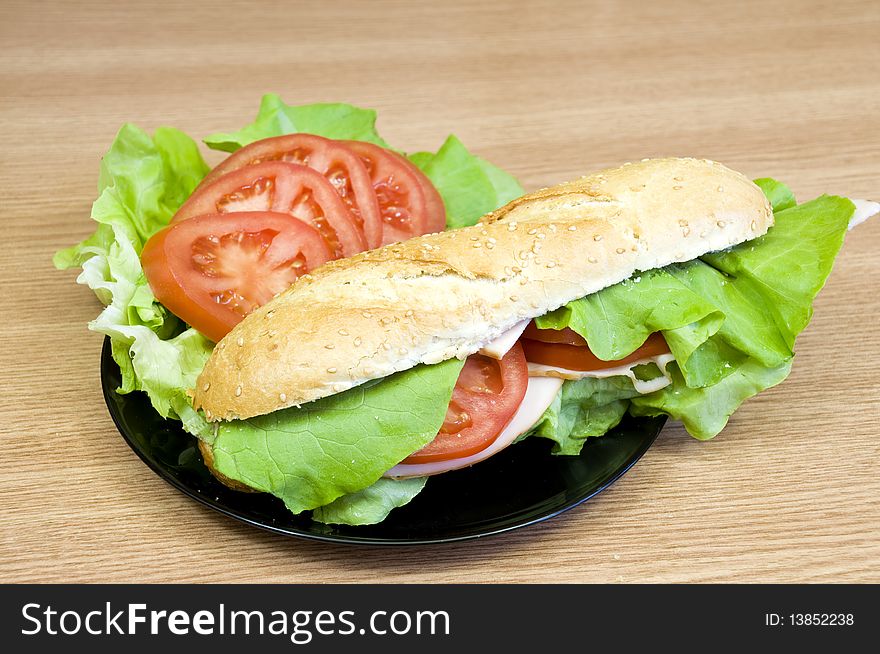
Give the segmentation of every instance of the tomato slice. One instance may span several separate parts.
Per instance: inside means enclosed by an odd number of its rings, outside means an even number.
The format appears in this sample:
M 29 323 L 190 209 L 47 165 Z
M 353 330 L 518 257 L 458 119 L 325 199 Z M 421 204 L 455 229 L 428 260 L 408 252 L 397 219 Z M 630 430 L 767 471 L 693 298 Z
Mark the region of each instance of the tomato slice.
M 383 227 L 382 243 L 387 244 L 403 240 L 432 231 L 431 227 L 436 221 L 436 217 L 429 217 L 428 202 L 423 183 L 411 164 L 401 157 L 379 146 L 369 143 L 357 141 L 345 141 L 345 144 L 360 156 L 371 178 L 373 187 L 378 200 Z
M 407 165 L 411 171 L 418 179 L 424 193 L 425 197 L 427 216 L 427 220 L 425 228 L 427 233 L 434 233 L 446 230 L 446 215 L 445 206 L 441 196 L 436 188 L 427 176 L 414 164 L 402 155 L 396 153 L 392 153 Z
M 669 349 L 661 333 L 657 332 L 649 336 L 645 343 L 631 354 L 619 360 L 607 361 L 602 360 L 595 356 L 586 345 L 573 345 L 562 342 L 547 342 L 523 338 L 521 341 L 526 358 L 529 362 L 580 371 L 601 370 L 616 367 L 661 354 L 668 353 Z
M 378 247 L 382 241 L 382 224 L 377 197 L 372 185 L 370 176 L 360 157 L 343 143 L 312 134 L 297 133 L 259 140 L 241 148 L 219 164 L 207 175 L 202 184 L 210 184 L 223 175 L 243 167 L 267 161 L 280 161 L 304 165 L 319 172 L 329 180 L 351 212 L 369 247 Z
M 367 245 L 348 208 L 327 179 L 316 171 L 305 166 L 277 161 L 269 161 L 234 170 L 197 189 L 178 211 L 173 220 L 177 222 L 197 215 L 238 212 L 267 211 L 286 213 L 316 228 L 327 242 L 334 258 L 350 256 L 366 249 Z
M 329 260 L 331 253 L 325 241 L 315 228 L 286 214 L 266 212 L 247 212 L 204 215 L 171 224 L 148 240 L 141 255 L 145 276 L 156 298 L 173 313 L 210 339 L 218 341 L 249 313 L 284 290 L 300 276 Z
M 444 423 L 435 439 L 423 448 L 405 459 L 404 464 L 424 463 L 461 458 L 480 452 L 490 445 L 509 423 L 522 401 L 528 385 L 528 372 L 526 360 L 521 346 L 517 343 L 500 361 L 480 354 L 471 355 L 466 361 L 454 388 Z

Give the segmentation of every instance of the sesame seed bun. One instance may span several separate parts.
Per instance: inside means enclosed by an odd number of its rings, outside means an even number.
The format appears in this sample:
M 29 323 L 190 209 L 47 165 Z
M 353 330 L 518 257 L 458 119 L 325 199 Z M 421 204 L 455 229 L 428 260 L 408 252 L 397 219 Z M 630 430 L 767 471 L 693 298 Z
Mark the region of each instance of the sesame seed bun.
M 684 261 L 758 237 L 773 224 L 772 209 L 760 189 L 744 176 L 710 160 L 669 158 L 629 164 L 529 194 L 488 215 L 476 226 L 423 236 L 326 264 L 298 280 L 287 290 L 243 320 L 216 347 L 194 389 L 194 406 L 203 409 L 209 420 L 246 418 L 309 402 L 420 364 L 467 356 L 520 321 L 545 314 L 573 300 L 626 279 L 634 273 Z

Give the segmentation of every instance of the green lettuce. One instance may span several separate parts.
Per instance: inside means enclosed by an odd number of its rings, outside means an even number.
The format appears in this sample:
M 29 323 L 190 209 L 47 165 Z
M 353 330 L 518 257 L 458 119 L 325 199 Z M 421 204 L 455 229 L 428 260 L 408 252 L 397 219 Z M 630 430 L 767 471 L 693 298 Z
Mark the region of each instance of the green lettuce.
M 456 228 L 475 224 L 481 216 L 522 195 L 524 191 L 514 177 L 488 162 L 470 153 L 456 137 L 450 135 L 436 153 L 418 152 L 408 156 L 425 174 L 438 190 L 446 207 L 448 228 Z M 237 132 L 216 134 L 206 137 L 205 144 L 214 149 L 231 152 L 256 140 L 290 133 L 305 132 L 330 138 L 368 141 L 386 147 L 390 147 L 379 135 L 375 128 L 376 111 L 362 109 L 344 103 L 297 106 L 286 105 L 275 93 L 264 96 L 256 120 Z
M 610 423 L 614 415 L 621 414 L 621 402 L 626 400 L 633 415 L 668 415 L 681 420 L 692 435 L 702 440 L 714 437 L 744 400 L 782 381 L 790 371 L 796 337 L 808 325 L 815 296 L 824 285 L 843 241 L 854 206 L 848 199 L 827 195 L 797 206 L 789 188 L 773 179 L 757 180 L 775 208 L 775 224 L 765 236 L 691 261 L 637 274 L 627 280 L 575 301 L 537 320 L 539 328 L 558 329 L 569 327 L 584 336 L 593 352 L 603 360 L 621 359 L 636 350 L 652 332 L 661 331 L 677 361 L 669 366 L 672 383 L 664 389 L 647 395 L 613 399 L 615 403 L 600 414 Z M 555 414 L 579 416 L 561 424 L 577 425 L 596 415 L 597 400 L 563 402 Z M 582 440 L 581 436 L 592 436 L 598 427 L 579 430 L 573 426 L 571 433 L 551 436 L 558 443 Z M 552 406 L 542 424 L 553 425 L 554 415 Z M 574 395 L 569 383 L 565 384 L 561 397 Z M 589 406 L 591 414 L 584 417 L 582 406 Z
M 193 410 L 186 391 L 193 387 L 214 345 L 183 323 L 155 300 L 143 274 L 139 254 L 146 240 L 169 222 L 174 212 L 208 171 L 195 143 L 183 133 L 170 128 L 158 128 L 153 138 L 133 125 L 123 125 L 102 162 L 99 183 L 99 196 L 92 207 L 92 217 L 99 225 L 94 234 L 77 245 L 57 253 L 53 263 L 61 269 L 79 266 L 83 269 L 76 281 L 91 288 L 106 306 L 99 316 L 89 324 L 89 329 L 111 337 L 111 352 L 122 373 L 121 393 L 138 390 L 146 392 L 155 410 L 164 417 L 180 419 L 191 433 L 206 433 L 208 428 L 202 417 Z
M 484 215 L 523 195 L 524 191 L 515 178 L 488 162 L 470 153 L 456 137 L 449 136 L 437 153 L 419 152 L 409 157 L 425 174 L 432 182 L 442 197 L 447 211 L 447 225 L 450 229 L 473 225 Z
M 358 492 L 374 484 L 386 471 L 433 440 L 443 423 L 453 389 L 464 362 L 453 358 L 434 365 L 421 365 L 380 380 L 366 383 L 345 392 L 292 408 L 249 419 L 218 423 L 216 436 L 211 445 L 216 469 L 226 476 L 281 498 L 293 514 L 325 505 L 344 495 Z
M 427 477 L 419 477 L 399 480 L 381 478 L 363 490 L 339 498 L 331 503 L 313 510 L 312 517 L 316 521 L 327 524 L 367 525 L 376 524 L 384 520 L 391 511 L 408 503 L 424 488 Z

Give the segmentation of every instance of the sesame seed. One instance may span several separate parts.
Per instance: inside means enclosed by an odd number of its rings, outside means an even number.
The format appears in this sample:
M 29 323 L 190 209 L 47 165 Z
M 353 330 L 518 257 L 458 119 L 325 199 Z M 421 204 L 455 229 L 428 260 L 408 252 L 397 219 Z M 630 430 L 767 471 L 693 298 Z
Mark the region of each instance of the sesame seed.
M 754 231 L 758 228 L 757 227 L 756 221 L 752 221 L 750 225 L 751 230 Z
M 676 176 L 672 178 L 674 179 L 672 180 L 677 181 L 683 181 L 683 178 L 679 176 Z
M 363 317 L 368 319 L 372 317 L 372 314 L 368 311 L 363 311 L 362 314 Z
M 518 296 L 514 295 L 512 295 L 508 298 L 513 302 L 517 302 L 518 300 Z
M 624 248 L 617 248 L 615 253 L 622 254 L 626 251 L 625 250 Z
M 497 243 L 497 241 L 495 238 L 491 237 L 490 236 L 487 240 L 488 243 L 492 243 L 493 244 Z
M 526 233 L 529 235 L 534 235 L 537 233 L 537 229 L 535 229 L 533 228 Z
M 406 316 L 404 317 L 411 317 L 414 315 L 414 311 L 412 310 L 407 310 L 404 315 Z
M 340 329 L 339 328 L 338 333 L 343 336 L 348 336 L 349 334 L 350 333 L 346 330 L 344 329 Z
M 554 224 L 550 224 L 548 230 L 552 233 L 556 233 L 557 229 L 557 226 Z
M 486 245 L 486 249 L 490 249 L 488 250 L 494 249 L 495 245 L 492 243 L 487 243 Z
M 518 274 L 522 272 L 522 269 L 519 267 L 515 266 L 511 268 L 511 269 L 514 274 Z
M 681 190 L 683 187 L 679 185 L 675 185 L 671 188 L 673 188 L 673 190 Z
M 705 231 L 703 231 L 699 234 L 700 238 L 704 238 L 707 236 L 707 232 Z
M 549 269 L 552 268 L 554 268 L 557 264 L 554 262 L 549 262 L 544 266 Z
M 333 374 L 337 372 L 337 368 L 335 367 L 330 367 L 326 369 L 328 373 Z
M 588 257 L 588 262 L 594 264 L 598 262 L 598 260 L 594 257 L 590 256 L 592 257 Z
M 382 345 L 383 349 L 387 351 L 389 351 L 393 348 L 392 347 L 389 342 L 384 342 Z
M 235 396 L 237 397 L 241 395 L 242 391 L 242 387 L 240 385 L 236 387 L 235 392 Z
M 205 383 L 202 388 L 203 391 L 206 392 L 208 391 L 210 387 L 210 383 Z
M 279 394 L 279 397 L 280 401 L 284 402 L 288 399 L 287 398 L 286 394 L 282 392 L 282 393 Z
M 244 341 L 243 337 L 239 336 L 237 340 L 237 344 L 240 348 L 241 347 L 244 345 Z
M 723 192 L 723 186 L 718 186 L 717 189 L 718 192 Z
M 569 232 L 570 231 L 573 232 L 577 230 L 577 227 L 574 225 L 572 225 L 567 228 Z
M 333 344 L 327 344 L 323 347 L 325 347 L 325 349 L 331 350 L 335 348 L 335 345 Z
M 516 230 L 517 228 L 517 223 L 513 222 L 512 222 L 508 224 L 508 231 L 512 232 Z
M 212 412 L 207 410 L 206 411 L 206 417 L 209 421 L 212 420 L 213 416 Z
M 524 278 L 521 278 L 520 283 L 520 285 L 525 285 L 528 283 L 528 279 Z
M 683 220 L 679 220 L 678 223 L 681 226 L 688 226 L 688 222 L 689 221 L 681 219 Z
M 596 234 L 595 236 L 594 234 L 593 240 L 597 242 L 602 240 L 603 239 L 602 235 Z
M 688 227 L 686 227 L 682 229 L 683 236 L 687 237 L 688 236 L 690 232 L 690 228 Z
M 720 220 L 716 223 L 719 228 L 724 228 L 726 224 L 725 221 L 721 220 Z
M 482 246 L 483 245 L 479 242 L 475 242 L 472 246 L 474 248 L 481 248 Z
M 266 318 L 270 318 L 274 316 L 275 312 L 274 308 L 273 310 L 269 310 L 266 314 Z
M 543 239 L 547 236 L 545 234 L 541 233 L 539 234 L 537 234 L 536 237 L 538 239 Z
M 392 319 L 387 317 L 382 317 L 379 322 L 381 326 L 386 326 L 392 322 Z
M 469 239 L 472 241 L 478 241 L 479 239 L 477 236 L 473 236 Z
M 398 354 L 402 356 L 407 354 L 408 352 L 408 350 L 407 349 L 403 347 L 399 347 L 397 351 Z
M 360 337 L 356 337 L 353 342 L 356 347 L 360 346 L 362 344 L 362 340 Z
M 278 330 L 269 330 L 267 334 L 269 338 L 272 338 L 276 336 L 278 332 L 276 331 Z

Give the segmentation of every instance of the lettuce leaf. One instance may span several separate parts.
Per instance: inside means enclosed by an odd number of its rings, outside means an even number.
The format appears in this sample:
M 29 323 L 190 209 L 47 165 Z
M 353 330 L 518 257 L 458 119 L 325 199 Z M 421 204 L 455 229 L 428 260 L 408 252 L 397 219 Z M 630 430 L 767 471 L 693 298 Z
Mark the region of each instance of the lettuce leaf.
M 789 188 L 773 179 L 758 180 L 775 208 L 775 224 L 765 236 L 721 252 L 708 254 L 693 261 L 646 272 L 571 303 L 535 321 L 540 328 L 559 329 L 570 327 L 583 336 L 596 356 L 606 360 L 618 359 L 633 353 L 653 331 L 662 331 L 677 362 L 669 367 L 673 383 L 662 391 L 632 398 L 631 411 L 638 415 L 666 414 L 683 421 L 690 434 L 701 439 L 711 438 L 725 426 L 728 418 L 745 399 L 782 381 L 790 370 L 796 336 L 806 327 L 812 314 L 812 302 L 827 279 L 844 238 L 854 207 L 848 199 L 827 195 L 797 206 Z
M 185 325 L 154 299 L 141 268 L 139 254 L 146 240 L 169 222 L 174 212 L 208 171 L 195 143 L 181 132 L 170 128 L 158 128 L 153 138 L 133 125 L 123 125 L 101 164 L 98 198 L 93 205 L 92 218 L 99 224 L 96 232 L 79 244 L 57 253 L 53 261 L 58 268 L 83 267 L 77 282 L 90 287 L 106 306 L 99 316 L 89 324 L 89 329 L 110 336 L 112 355 L 122 371 L 122 385 L 118 392 L 145 391 L 157 412 L 164 417 L 180 419 L 191 433 L 207 433 L 207 424 L 192 408 L 186 390 L 193 386 L 213 347 L 209 341 Z
M 446 207 L 448 228 L 455 228 L 475 224 L 481 216 L 500 207 L 523 194 L 523 190 L 515 178 L 488 162 L 470 153 L 456 137 L 450 135 L 436 153 L 420 152 L 409 155 L 410 160 L 422 170 L 438 190 Z M 386 147 L 390 147 L 379 135 L 375 128 L 376 112 L 341 103 L 294 106 L 285 104 L 277 94 L 264 95 L 256 120 L 237 132 L 211 135 L 205 139 L 205 144 L 214 149 L 230 152 L 259 139 L 299 132 L 306 132 L 330 138 L 368 141 Z
M 376 524 L 384 520 L 392 509 L 407 505 L 425 486 L 428 477 L 418 477 L 398 480 L 381 478 L 370 486 L 358 492 L 343 496 L 326 505 L 313 510 L 312 517 L 316 521 L 327 524 L 367 525 Z
M 219 423 L 212 446 L 215 468 L 224 475 L 282 499 L 290 511 L 297 513 L 328 504 L 341 496 L 361 491 L 375 483 L 385 472 L 433 439 L 443 423 L 452 391 L 464 362 L 456 358 L 433 365 L 422 365 L 323 399 L 255 418 Z
M 264 138 L 299 132 L 315 134 L 328 138 L 366 141 L 385 147 L 389 147 L 375 129 L 376 114 L 375 110 L 363 109 L 344 103 L 324 103 L 296 106 L 286 105 L 277 94 L 265 94 L 262 99 L 256 120 L 237 132 L 212 134 L 203 141 L 211 148 L 231 153 L 243 146 Z
M 521 196 L 524 191 L 515 178 L 488 162 L 470 153 L 456 137 L 449 136 L 437 153 L 418 152 L 409 157 L 430 179 L 442 197 L 447 211 L 447 226 L 452 229 L 473 225 L 484 215 Z
M 691 435 L 700 440 L 709 440 L 719 433 L 726 425 L 730 416 L 745 400 L 783 381 L 791 370 L 791 359 L 776 366 L 768 367 L 750 358 L 715 385 L 703 388 L 692 388 L 687 385 L 675 363 L 669 364 L 667 371 L 672 377 L 673 383 L 660 391 L 631 399 L 630 411 L 634 416 L 647 415 L 652 416 L 664 414 L 681 421 Z

